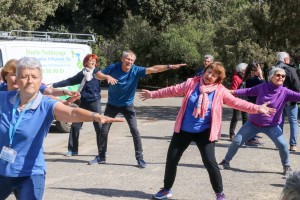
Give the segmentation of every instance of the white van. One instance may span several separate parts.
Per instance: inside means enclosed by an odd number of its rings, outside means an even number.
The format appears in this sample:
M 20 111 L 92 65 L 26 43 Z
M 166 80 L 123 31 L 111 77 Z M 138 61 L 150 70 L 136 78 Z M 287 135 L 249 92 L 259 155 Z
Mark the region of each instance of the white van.
M 86 55 L 92 53 L 91 47 L 87 44 L 95 41 L 94 35 L 90 34 L 63 33 L 51 32 L 28 31 L 15 30 L 8 32 L 0 31 L 0 69 L 9 59 L 18 59 L 25 56 L 30 57 L 34 57 L 40 60 L 43 70 L 43 78 L 42 82 L 47 85 L 48 84 L 63 80 L 77 74 L 83 67 L 83 60 Z M 62 132 L 69 132 L 70 128 L 70 123 L 56 121 L 55 123 L 58 130 Z M 72 87 L 68 87 L 69 90 L 75 90 L 79 87 L 77 85 Z

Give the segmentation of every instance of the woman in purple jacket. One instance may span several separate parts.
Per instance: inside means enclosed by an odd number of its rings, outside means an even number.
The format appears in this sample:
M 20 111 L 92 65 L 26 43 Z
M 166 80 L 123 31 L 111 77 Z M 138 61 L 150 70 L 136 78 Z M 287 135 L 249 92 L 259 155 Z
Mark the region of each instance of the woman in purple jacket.
M 286 74 L 284 69 L 276 67 L 269 72 L 268 78 L 269 82 L 261 84 L 251 88 L 235 90 L 234 94 L 238 96 L 256 96 L 257 98 L 256 103 L 259 104 L 263 102 L 269 101 L 270 102 L 269 106 L 276 109 L 276 112 L 274 116 L 268 116 L 261 114 L 250 114 L 248 120 L 241 128 L 238 132 L 231 144 L 225 157 L 220 164 L 225 169 L 231 168 L 230 167 L 229 163 L 237 152 L 240 146 L 244 144 L 244 142 L 248 140 L 252 137 L 261 132 L 266 134 L 274 143 L 278 149 L 281 160 L 283 167 L 283 174 L 286 175 L 291 171 L 288 146 L 284 137 L 282 130 L 279 126 L 282 120 L 282 113 L 285 105 L 287 101 L 296 102 L 300 102 L 300 93 L 295 92 L 283 86 Z
M 181 108 L 176 119 L 173 136 L 169 148 L 167 155 L 167 160 L 165 169 L 164 186 L 159 192 L 153 195 L 154 199 L 165 199 L 171 197 L 172 193 L 171 189 L 174 183 L 178 164 L 182 155 L 192 141 L 195 142 L 201 154 L 204 165 L 208 172 L 213 189 L 216 194 L 216 200 L 225 200 L 225 196 L 223 192 L 223 187 L 221 174 L 215 156 L 215 141 L 219 139 L 221 135 L 220 132 L 221 128 L 223 103 L 235 109 L 250 113 L 260 113 L 271 114 L 275 111 L 265 106 L 269 103 L 266 103 L 261 106 L 256 105 L 235 97 L 221 84 L 225 78 L 225 70 L 223 66 L 220 62 L 215 62 L 204 69 L 203 77 L 199 77 L 190 78 L 186 81 L 180 84 L 155 91 L 142 90 L 139 97 L 144 100 L 151 98 L 160 98 L 184 96 Z

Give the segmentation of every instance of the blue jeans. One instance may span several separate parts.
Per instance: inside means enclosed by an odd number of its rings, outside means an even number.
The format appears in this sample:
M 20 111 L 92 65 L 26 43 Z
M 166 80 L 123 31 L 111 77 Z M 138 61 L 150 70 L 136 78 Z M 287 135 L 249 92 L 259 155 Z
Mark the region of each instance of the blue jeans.
M 283 129 L 284 121 L 285 116 L 287 116 L 289 121 L 290 127 L 290 137 L 289 144 L 295 146 L 297 145 L 298 131 L 298 105 L 296 104 L 294 105 L 285 105 L 284 111 L 282 117 L 282 123 L 280 124 L 282 131 Z
M 28 200 L 26 199 L 35 200 L 42 200 L 43 195 L 45 186 L 45 175 L 35 175 L 23 177 L 11 177 L 1 176 L 0 174 L 0 200 L 5 199 L 10 195 L 14 188 L 17 191 L 18 195 L 18 200 Z
M 137 160 L 139 159 L 143 159 L 143 152 L 141 139 L 139 131 L 137 127 L 137 124 L 136 113 L 133 105 L 127 106 L 118 107 L 108 104 L 107 103 L 105 110 L 104 115 L 110 117 L 114 118 L 120 113 L 123 115 L 127 122 L 129 126 L 131 134 L 133 138 L 135 152 L 135 156 Z M 100 137 L 98 152 L 100 157 L 103 158 L 105 157 L 105 153 L 107 150 L 108 135 L 111 125 L 111 123 L 106 123 L 102 125 L 102 127 Z
M 73 152 L 78 152 L 80 130 L 83 124 L 83 122 L 73 122 L 71 126 L 69 137 L 68 147 L 68 151 Z M 85 101 L 81 101 L 79 107 L 90 111 L 100 113 L 101 115 L 101 104 L 100 100 L 95 101 L 89 102 Z M 97 147 L 99 148 L 100 133 L 101 127 L 101 123 L 95 122 L 93 122 L 94 127 L 96 134 Z
M 229 147 L 229 148 L 225 157 L 225 161 L 229 163 L 238 151 L 239 147 L 243 145 L 246 141 L 258 133 L 262 132 L 266 134 L 274 143 L 278 149 L 281 160 L 282 165 L 284 166 L 288 166 L 290 165 L 289 152 L 288 146 L 283 135 L 282 130 L 279 125 L 275 127 L 258 127 L 253 124 L 249 121 L 247 121 L 240 129 Z

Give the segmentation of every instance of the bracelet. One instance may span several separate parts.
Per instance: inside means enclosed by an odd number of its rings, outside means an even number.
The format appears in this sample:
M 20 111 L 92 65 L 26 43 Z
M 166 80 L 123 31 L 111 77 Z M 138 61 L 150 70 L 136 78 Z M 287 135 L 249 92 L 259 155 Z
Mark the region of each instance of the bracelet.
M 63 94 L 66 95 L 65 90 L 62 90 Z
M 92 114 L 92 121 L 95 122 L 94 117 L 95 119 L 95 115 L 98 113 L 94 112 Z
M 167 70 L 171 69 L 171 67 L 169 63 L 167 66 Z

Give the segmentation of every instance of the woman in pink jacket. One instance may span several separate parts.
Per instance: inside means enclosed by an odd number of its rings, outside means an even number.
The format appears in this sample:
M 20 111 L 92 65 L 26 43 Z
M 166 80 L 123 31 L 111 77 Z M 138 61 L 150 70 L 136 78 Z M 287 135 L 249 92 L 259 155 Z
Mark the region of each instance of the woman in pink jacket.
M 221 174 L 215 156 L 215 141 L 219 139 L 221 135 L 222 109 L 223 103 L 235 109 L 250 113 L 263 113 L 269 115 L 274 114 L 275 110 L 267 107 L 268 102 L 260 106 L 256 105 L 235 97 L 221 84 L 225 78 L 225 70 L 223 66 L 220 62 L 214 62 L 209 67 L 205 68 L 203 76 L 199 77 L 190 78 L 186 81 L 180 84 L 155 91 L 142 90 L 139 97 L 143 100 L 151 98 L 160 98 L 184 96 L 183 103 L 176 119 L 173 136 L 167 154 L 167 160 L 165 169 L 164 186 L 159 192 L 153 195 L 153 199 L 165 199 L 171 197 L 172 193 L 171 189 L 175 180 L 177 166 L 182 155 L 192 141 L 195 142 L 201 154 L 203 162 L 208 172 L 213 189 L 216 194 L 216 200 L 225 200 L 225 196 L 223 192 L 223 187 Z

